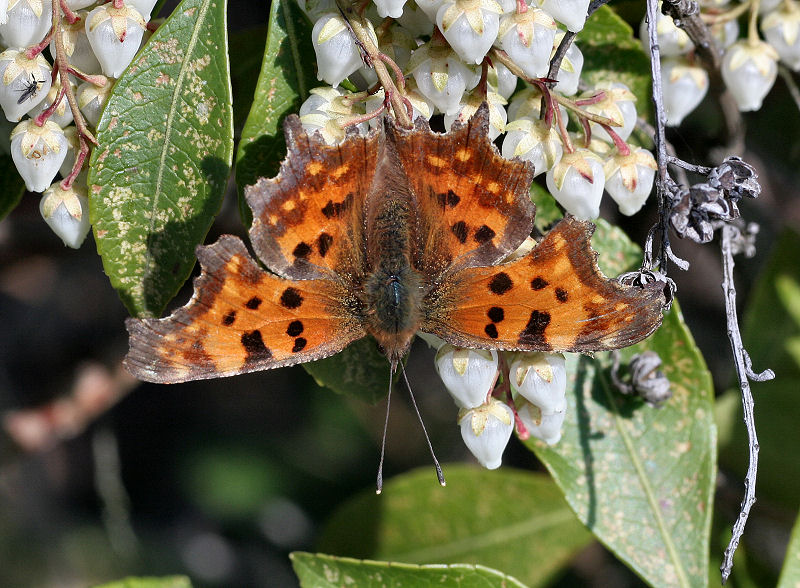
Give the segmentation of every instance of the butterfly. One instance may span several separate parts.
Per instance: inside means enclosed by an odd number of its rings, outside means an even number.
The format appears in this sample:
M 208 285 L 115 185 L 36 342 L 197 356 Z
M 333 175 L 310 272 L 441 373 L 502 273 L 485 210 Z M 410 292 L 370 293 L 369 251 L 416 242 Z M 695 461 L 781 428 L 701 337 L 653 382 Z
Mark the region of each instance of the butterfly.
M 528 195 L 534 172 L 527 162 L 503 159 L 488 137 L 488 111 L 484 106 L 467 122 L 439 135 L 421 118 L 408 130 L 387 119 L 367 135 L 350 133 L 341 145 L 327 145 L 318 134 L 306 134 L 296 116 L 289 116 L 284 123 L 288 153 L 276 178 L 262 178 L 245 192 L 254 219 L 249 234 L 254 252 L 267 269 L 255 261 L 240 238 L 225 234 L 215 243 L 195 250 L 202 269 L 190 301 L 166 318 L 127 319 L 130 345 L 126 366 L 138 379 L 166 383 L 227 376 L 307 362 L 333 355 L 360 338 L 371 335 L 394 368 L 407 352 L 417 331 L 429 332 L 458 347 L 504 350 L 592 352 L 626 347 L 647 337 L 660 325 L 664 304 L 663 285 L 628 286 L 602 275 L 589 241 L 595 225 L 566 216 L 526 255 L 504 262 L 531 234 L 535 209 Z

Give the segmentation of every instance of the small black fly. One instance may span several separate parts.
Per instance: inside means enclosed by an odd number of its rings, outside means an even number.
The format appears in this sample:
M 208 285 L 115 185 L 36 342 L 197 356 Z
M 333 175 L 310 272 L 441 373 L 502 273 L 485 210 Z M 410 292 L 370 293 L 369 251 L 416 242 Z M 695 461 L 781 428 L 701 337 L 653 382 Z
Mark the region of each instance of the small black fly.
M 21 104 L 36 94 L 44 80 L 38 80 L 35 75 L 31 72 L 29 80 L 26 80 L 24 87 L 20 91 L 21 94 L 16 104 Z

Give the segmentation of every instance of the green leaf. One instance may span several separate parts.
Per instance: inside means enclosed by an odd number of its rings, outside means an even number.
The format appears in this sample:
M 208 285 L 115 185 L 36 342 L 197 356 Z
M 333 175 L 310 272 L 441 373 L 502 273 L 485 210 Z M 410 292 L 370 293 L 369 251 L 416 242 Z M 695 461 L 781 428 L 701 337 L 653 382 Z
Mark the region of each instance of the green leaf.
M 95 588 L 191 588 L 191 583 L 188 577 L 181 576 L 157 577 L 131 577 L 96 586 Z
M 17 171 L 12 159 L 10 155 L 4 154 L 0 154 L 0 220 L 6 217 L 19 203 L 25 191 L 25 187 L 24 182 Z
M 576 43 L 581 50 L 585 59 L 581 79 L 590 85 L 609 80 L 625 83 L 637 97 L 636 105 L 639 116 L 649 120 L 652 108 L 650 97 L 651 93 L 650 74 L 650 61 L 640 44 L 634 37 L 631 27 L 620 18 L 607 6 L 601 6 L 587 21 L 585 27 L 577 36 Z
M 757 282 L 745 315 L 743 330 L 743 340 L 756 372 L 771 368 L 776 374 L 775 380 L 763 383 L 752 382 L 751 387 L 756 403 L 757 432 L 760 444 L 758 485 L 757 490 L 759 499 L 767 499 L 794 510 L 800 500 L 800 492 L 796 484 L 787 484 L 787 480 L 800 480 L 800 438 L 797 433 L 797 393 L 800 388 L 800 262 L 800 234 L 787 228 L 780 236 L 770 258 Z M 732 402 L 738 405 L 733 415 L 730 442 L 720 450 L 720 463 L 743 478 L 746 471 L 748 459 L 748 444 L 746 431 L 742 422 L 742 412 L 738 390 L 730 392 L 735 398 Z
M 231 68 L 231 85 L 236 98 L 233 105 L 233 122 L 235 130 L 241 130 L 244 126 L 252 106 L 253 99 L 256 91 L 263 56 L 262 52 L 265 44 L 267 32 L 266 26 L 231 33 L 229 41 L 229 48 Z
M 190 274 L 195 263 L 194 249 L 204 238 L 220 206 L 230 169 L 233 145 L 231 95 L 227 53 L 226 8 L 224 0 L 184 0 L 156 32 L 115 85 L 98 127 L 99 146 L 94 150 L 90 164 L 90 211 L 97 245 L 107 274 L 129 311 L 136 316 L 159 315 Z
M 244 127 L 236 156 L 236 178 L 240 193 L 240 209 L 246 224 L 250 223 L 251 214 L 244 200 L 242 191 L 245 186 L 254 184 L 259 177 L 271 177 L 277 174 L 280 162 L 286 152 L 281 123 L 286 116 L 297 111 L 301 103 L 316 84 L 314 61 L 309 57 L 314 55 L 311 39 L 311 26 L 294 0 L 276 0 L 271 3 L 266 47 L 251 109 Z
M 365 337 L 353 343 L 340 353 L 318 361 L 302 364 L 304 369 L 315 379 L 318 385 L 327 387 L 337 393 L 353 396 L 374 404 L 386 396 L 389 384 L 389 362 L 377 349 L 376 341 L 370 337 Z
M 800 515 L 795 522 L 790 541 L 785 556 L 783 569 L 781 573 L 777 588 L 795 588 L 800 585 Z
M 546 465 L 580 519 L 615 554 L 653 586 L 705 586 L 708 579 L 708 547 L 715 476 L 716 429 L 713 420 L 713 388 L 708 370 L 675 304 L 659 330 L 646 341 L 621 352 L 624 360 L 647 349 L 657 352 L 663 361 L 662 370 L 669 379 L 673 396 L 661 409 L 651 408 L 637 399 L 622 396 L 611 383 L 608 371 L 610 359 L 607 353 L 594 359 L 568 354 L 567 368 L 571 381 L 563 439 L 551 448 L 538 441 L 529 441 L 528 445 Z
M 290 555 L 295 572 L 304 588 L 319 588 L 349 586 L 356 586 L 360 588 L 378 587 L 397 588 L 411 586 L 457 586 L 463 588 L 502 588 L 511 587 L 524 588 L 523 584 L 511 577 L 489 568 L 464 564 L 423 566 L 390 562 L 374 561 L 335 557 L 327 555 L 296 552 Z
M 489 471 L 469 466 L 452 464 L 444 467 L 447 485 L 444 489 L 438 485 L 432 468 L 427 467 L 394 478 L 385 484 L 382 495 L 377 497 L 371 488 L 348 502 L 333 515 L 323 530 L 318 548 L 323 551 L 344 555 L 420 564 L 461 562 L 486 565 L 512 575 L 532 586 L 544 586 L 575 553 L 591 541 L 591 537 L 574 517 L 558 489 L 547 476 L 508 469 Z

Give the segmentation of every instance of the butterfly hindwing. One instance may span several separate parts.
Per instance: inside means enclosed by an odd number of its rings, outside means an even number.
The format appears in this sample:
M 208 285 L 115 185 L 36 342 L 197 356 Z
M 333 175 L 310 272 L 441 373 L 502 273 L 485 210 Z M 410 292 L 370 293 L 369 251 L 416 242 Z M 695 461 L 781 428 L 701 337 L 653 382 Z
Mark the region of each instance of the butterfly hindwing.
M 361 264 L 359 244 L 363 241 L 361 220 L 365 206 L 364 200 L 373 181 L 379 144 L 384 139 L 380 133 L 373 132 L 366 136 L 351 133 L 341 145 L 327 145 L 318 133 L 307 134 L 296 115 L 286 118 L 285 129 L 288 152 L 277 177 L 271 179 L 263 178 L 246 189 L 246 197 L 254 216 L 250 239 L 256 253 L 269 269 L 282 276 L 294 279 L 306 279 L 323 276 L 326 270 L 334 270 L 343 265 L 356 268 Z
M 447 276 L 446 286 L 432 292 L 429 301 L 429 313 L 420 328 L 458 346 L 507 350 L 592 352 L 625 347 L 644 339 L 659 326 L 664 302 L 662 285 L 643 288 L 625 286 L 602 275 L 595 261 L 596 256 L 589 243 L 594 225 L 567 217 L 554 227 L 530 253 L 511 262 L 494 266 L 462 269 Z
M 366 333 L 345 306 L 352 295 L 336 281 L 327 279 L 292 281 L 280 278 L 259 268 L 239 238 L 225 234 L 213 245 L 197 249 L 203 272 L 194 284 L 195 292 L 189 303 L 164 319 L 128 319 L 127 326 L 130 333 L 130 350 L 125 362 L 129 371 L 141 380 L 170 383 L 238 374 L 310 361 L 332 355 Z

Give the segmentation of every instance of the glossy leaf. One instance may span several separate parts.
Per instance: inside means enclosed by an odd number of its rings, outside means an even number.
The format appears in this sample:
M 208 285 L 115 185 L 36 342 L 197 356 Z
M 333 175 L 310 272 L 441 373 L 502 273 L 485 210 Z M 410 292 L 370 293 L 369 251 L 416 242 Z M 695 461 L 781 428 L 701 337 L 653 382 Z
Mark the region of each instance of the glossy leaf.
M 158 315 L 192 272 L 195 261 L 194 248 L 203 240 L 219 208 L 230 170 L 233 146 L 231 96 L 228 66 L 225 2 L 221 0 L 184 0 L 160 27 L 117 82 L 98 126 L 99 145 L 92 154 L 89 178 L 91 216 L 97 244 L 107 274 L 130 312 L 138 316 Z
M 622 395 L 610 382 L 610 354 L 600 354 L 594 359 L 568 354 L 567 370 L 570 375 L 567 416 L 562 440 L 552 448 L 534 440 L 526 442 L 548 468 L 578 516 L 606 546 L 648 582 L 656 586 L 704 586 L 708 579 L 708 547 L 715 476 L 716 431 L 713 419 L 713 390 L 710 375 L 675 303 L 660 329 L 644 342 L 621 351 L 624 366 L 632 355 L 649 349 L 657 352 L 663 361 L 662 370 L 669 379 L 673 396 L 662 408 L 651 408 L 640 400 Z M 631 268 L 638 254 L 635 246 L 617 229 L 600 222 L 592 244 L 600 252 L 599 265 L 610 276 Z
M 650 65 L 649 58 L 633 35 L 632 28 L 607 6 L 601 6 L 587 21 L 585 27 L 577 36 L 576 43 L 584 55 L 584 64 L 581 79 L 591 85 L 603 81 L 613 81 L 625 83 L 637 97 L 636 105 L 639 116 L 649 119 L 652 107 L 650 96 Z
M 340 508 L 327 523 L 318 546 L 322 551 L 351 556 L 420 564 L 461 562 L 485 565 L 505 572 L 532 586 L 543 586 L 579 550 L 591 541 L 591 537 L 570 511 L 559 490 L 547 476 L 508 469 L 490 471 L 468 466 L 452 464 L 444 466 L 447 488 L 438 485 L 432 468 L 427 467 L 388 480 L 380 497 L 371 488 Z
M 376 403 L 387 395 L 389 383 L 389 363 L 385 356 L 378 352 L 375 340 L 369 336 L 353 343 L 340 353 L 318 361 L 302 364 L 304 368 L 316 381 L 321 386 L 325 386 L 338 393 L 353 396 L 370 403 Z
M 116 581 L 96 586 L 95 588 L 191 588 L 192 585 L 188 577 L 182 576 L 169 576 L 167 577 L 131 577 Z
M 345 586 L 357 586 L 361 588 L 398 588 L 410 586 L 457 586 L 461 588 L 524 588 L 524 585 L 515 579 L 493 569 L 465 564 L 423 566 L 408 564 L 335 557 L 327 555 L 296 552 L 290 555 L 295 572 L 304 588 L 331 588 Z
M 782 572 L 778 584 L 778 588 L 795 588 L 800 585 L 800 515 L 795 522 L 790 541 L 787 549 Z
M 10 156 L 4 153 L 0 155 L 0 220 L 6 217 L 19 203 L 25 191 L 25 185 L 14 164 Z
M 266 46 L 251 109 L 243 129 L 236 156 L 236 180 L 241 194 L 244 187 L 253 184 L 260 177 L 271 177 L 277 174 L 280 162 L 286 153 L 282 122 L 288 114 L 297 112 L 302 101 L 308 96 L 309 90 L 317 85 L 314 64 L 310 24 L 294 0 L 275 0 L 271 4 Z M 240 197 L 242 214 L 249 225 L 251 213 Z
M 755 372 L 770 368 L 777 374 L 774 380 L 763 383 L 750 383 L 756 404 L 757 431 L 760 444 L 757 492 L 759 498 L 777 502 L 790 509 L 796 509 L 800 495 L 797 484 L 787 484 L 787 480 L 800 480 L 800 438 L 797 433 L 797 394 L 800 387 L 800 262 L 800 234 L 788 228 L 780 237 L 751 297 L 743 325 L 743 340 L 752 360 Z M 730 426 L 730 441 L 720 452 L 720 463 L 743 478 L 746 471 L 748 446 L 747 435 L 742 420 L 742 412 L 738 391 L 733 390 L 728 393 L 734 396 L 732 402 L 736 407 Z

